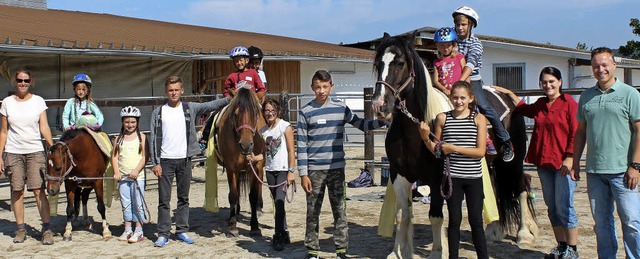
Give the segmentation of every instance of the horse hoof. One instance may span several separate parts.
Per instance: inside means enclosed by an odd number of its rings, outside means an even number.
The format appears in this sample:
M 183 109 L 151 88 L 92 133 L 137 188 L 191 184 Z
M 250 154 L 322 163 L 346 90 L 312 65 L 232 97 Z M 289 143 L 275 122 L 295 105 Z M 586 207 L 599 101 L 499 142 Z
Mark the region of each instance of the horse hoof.
M 63 237 L 63 241 L 72 241 L 72 237 L 70 236 L 66 237 Z
M 518 234 L 517 243 L 518 245 L 525 244 L 533 244 L 535 240 L 535 236 L 533 235 L 528 231 L 520 231 Z
M 261 237 L 262 235 L 261 230 L 254 230 L 250 231 L 250 237 Z
M 231 232 L 227 233 L 226 236 L 228 238 L 237 238 L 239 235 L 237 231 L 235 233 Z

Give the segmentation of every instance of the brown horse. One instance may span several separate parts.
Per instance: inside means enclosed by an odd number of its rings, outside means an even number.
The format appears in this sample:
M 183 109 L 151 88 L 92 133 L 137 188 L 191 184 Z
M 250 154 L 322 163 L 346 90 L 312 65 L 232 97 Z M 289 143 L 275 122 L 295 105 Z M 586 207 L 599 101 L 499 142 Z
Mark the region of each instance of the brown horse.
M 104 238 L 111 237 L 105 215 L 105 206 L 103 197 L 103 176 L 105 172 L 108 157 L 103 154 L 91 135 L 82 129 L 76 129 L 65 132 L 57 143 L 50 148 L 50 153 L 48 156 L 48 165 L 47 186 L 48 194 L 52 196 L 59 194 L 60 186 L 64 181 L 67 199 L 67 222 L 62 240 L 69 241 L 72 239 L 71 233 L 72 229 L 72 219 L 77 218 L 79 211 L 79 206 L 80 196 L 82 196 L 84 220 L 85 224 L 89 226 L 88 221 L 86 205 L 91 189 L 95 189 L 96 196 L 98 205 L 97 208 L 102 218 L 102 224 L 103 230 L 102 235 Z
M 229 187 L 230 218 L 227 237 L 238 237 L 237 218 L 240 211 L 239 199 L 241 192 L 246 192 L 247 182 L 250 187 L 249 198 L 251 209 L 250 236 L 261 236 L 258 220 L 258 214 L 262 207 L 262 185 L 264 160 L 250 163 L 245 156 L 249 154 L 263 154 L 265 150 L 265 143 L 257 130 L 266 124 L 261 112 L 261 108 L 258 97 L 252 89 L 240 88 L 219 120 L 218 129 L 218 144 L 220 155 L 219 164 L 226 168 Z M 254 170 L 258 177 L 254 177 Z

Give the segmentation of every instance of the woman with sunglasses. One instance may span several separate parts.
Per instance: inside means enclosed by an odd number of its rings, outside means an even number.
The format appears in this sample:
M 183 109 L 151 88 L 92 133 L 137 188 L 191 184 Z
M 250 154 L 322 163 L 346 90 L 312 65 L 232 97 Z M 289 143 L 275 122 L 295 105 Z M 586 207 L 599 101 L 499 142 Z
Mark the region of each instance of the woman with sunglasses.
M 26 235 L 24 215 L 24 187 L 33 192 L 35 196 L 42 223 L 42 244 L 49 245 L 54 244 L 53 233 L 50 229 L 50 215 L 49 204 L 46 196 L 44 175 L 46 171 L 46 159 L 41 138 L 44 138 L 48 147 L 53 144 L 46 113 L 47 107 L 43 98 L 28 91 L 33 84 L 33 78 L 30 72 L 20 68 L 15 75 L 16 90 L 14 94 L 3 99 L 0 109 L 0 118 L 1 122 L 0 133 L 0 154 L 6 152 L 5 157 L 0 158 L 0 174 L 6 173 L 10 180 L 11 190 L 11 206 L 16 219 L 17 229 L 13 241 L 15 243 L 23 243 L 26 239 Z

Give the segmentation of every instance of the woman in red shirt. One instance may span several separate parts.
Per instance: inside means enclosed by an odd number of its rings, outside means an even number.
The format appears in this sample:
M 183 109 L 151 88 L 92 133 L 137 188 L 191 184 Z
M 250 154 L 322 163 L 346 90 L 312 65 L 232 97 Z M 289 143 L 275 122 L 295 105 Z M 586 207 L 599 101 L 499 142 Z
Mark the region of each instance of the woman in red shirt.
M 540 86 L 545 95 L 532 104 L 527 104 L 521 100 L 511 91 L 502 87 L 494 86 L 496 90 L 508 94 L 517 106 L 516 110 L 526 117 L 533 118 L 535 122 L 527 155 L 525 161 L 536 165 L 541 182 L 544 200 L 548 208 L 548 214 L 558 245 L 544 258 L 577 258 L 578 221 L 573 204 L 574 191 L 577 186 L 575 179 L 571 179 L 570 172 L 573 161 L 573 142 L 578 123 L 576 117 L 578 104 L 571 95 L 562 93 L 562 78 L 561 73 L 556 67 L 544 67 L 541 72 L 539 78 Z

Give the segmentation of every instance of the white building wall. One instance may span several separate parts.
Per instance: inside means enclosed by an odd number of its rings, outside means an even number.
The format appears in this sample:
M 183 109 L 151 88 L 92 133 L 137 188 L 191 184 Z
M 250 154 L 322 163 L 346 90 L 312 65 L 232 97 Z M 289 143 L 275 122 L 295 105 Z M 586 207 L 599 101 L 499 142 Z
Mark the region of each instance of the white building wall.
M 374 87 L 375 81 L 372 62 L 347 62 L 325 61 L 300 61 L 301 69 L 300 68 L 301 83 L 301 94 L 314 95 L 310 87 L 311 83 L 311 79 L 317 70 L 326 70 L 330 72 L 334 85 L 332 94 L 357 94 L 362 95 L 365 87 Z M 350 108 L 356 110 L 363 110 L 363 105 L 362 98 L 344 100 Z
M 632 70 L 632 85 L 635 86 L 640 86 L 640 70 Z
M 562 72 L 564 88 L 588 88 L 594 86 L 596 82 L 590 66 L 575 66 L 573 78 L 569 79 L 569 58 L 551 55 L 527 53 L 494 48 L 485 48 L 483 55 L 483 66 L 481 70 L 481 75 L 485 85 L 494 84 L 493 75 L 493 64 L 518 63 L 525 63 L 525 89 L 530 90 L 539 88 L 538 80 L 541 69 L 547 66 L 553 66 L 557 68 Z M 640 70 L 636 69 L 632 71 L 632 85 L 640 85 Z M 622 79 L 624 78 L 624 68 L 618 68 L 615 72 L 615 76 Z
M 545 55 L 518 52 L 492 48 L 485 48 L 483 55 L 483 66 L 481 70 L 481 75 L 485 85 L 489 85 L 494 84 L 493 71 L 493 64 L 518 63 L 524 63 L 525 81 L 524 89 L 539 89 L 539 74 L 543 67 L 552 66 L 558 68 L 562 72 L 564 87 L 568 87 L 569 65 L 567 58 Z M 580 75 L 578 72 L 576 75 Z

